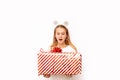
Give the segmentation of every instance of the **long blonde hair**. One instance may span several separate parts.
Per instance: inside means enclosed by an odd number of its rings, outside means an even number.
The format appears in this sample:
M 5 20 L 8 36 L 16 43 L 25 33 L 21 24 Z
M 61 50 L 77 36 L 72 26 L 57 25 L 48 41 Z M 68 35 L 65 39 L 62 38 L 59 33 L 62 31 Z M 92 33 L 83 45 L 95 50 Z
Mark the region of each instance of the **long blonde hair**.
M 65 44 L 68 45 L 70 45 L 77 53 L 77 48 L 73 45 L 70 39 L 70 37 L 68 29 L 63 25 L 57 25 L 54 30 L 53 41 L 52 45 L 50 46 L 51 48 L 52 50 L 52 48 L 57 46 L 58 43 L 56 37 L 55 36 L 57 27 L 58 28 L 64 28 L 66 30 L 66 34 L 67 36 L 65 40 Z

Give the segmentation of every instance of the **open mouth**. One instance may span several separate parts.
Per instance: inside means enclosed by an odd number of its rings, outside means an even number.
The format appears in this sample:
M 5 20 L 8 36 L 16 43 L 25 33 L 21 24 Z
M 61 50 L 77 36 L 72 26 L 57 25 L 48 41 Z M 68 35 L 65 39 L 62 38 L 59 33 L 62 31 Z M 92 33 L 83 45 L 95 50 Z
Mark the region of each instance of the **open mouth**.
M 59 39 L 59 41 L 62 41 L 64 39 Z

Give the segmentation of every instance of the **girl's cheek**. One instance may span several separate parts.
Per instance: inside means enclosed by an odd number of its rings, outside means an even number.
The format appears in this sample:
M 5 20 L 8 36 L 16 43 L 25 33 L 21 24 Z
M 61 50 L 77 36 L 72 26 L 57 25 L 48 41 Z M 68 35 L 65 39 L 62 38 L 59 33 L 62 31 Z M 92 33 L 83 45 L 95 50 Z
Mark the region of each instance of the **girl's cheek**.
M 66 39 L 66 36 L 64 34 L 64 39 Z
M 56 35 L 56 39 L 58 39 L 58 35 Z

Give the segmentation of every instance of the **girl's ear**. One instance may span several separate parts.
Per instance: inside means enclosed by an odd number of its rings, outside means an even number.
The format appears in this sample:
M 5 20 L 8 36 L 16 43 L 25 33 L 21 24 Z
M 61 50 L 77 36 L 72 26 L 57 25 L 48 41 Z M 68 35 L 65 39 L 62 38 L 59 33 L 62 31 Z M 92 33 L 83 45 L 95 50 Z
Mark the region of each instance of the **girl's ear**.
M 68 26 L 68 21 L 66 21 L 65 20 L 64 25 Z

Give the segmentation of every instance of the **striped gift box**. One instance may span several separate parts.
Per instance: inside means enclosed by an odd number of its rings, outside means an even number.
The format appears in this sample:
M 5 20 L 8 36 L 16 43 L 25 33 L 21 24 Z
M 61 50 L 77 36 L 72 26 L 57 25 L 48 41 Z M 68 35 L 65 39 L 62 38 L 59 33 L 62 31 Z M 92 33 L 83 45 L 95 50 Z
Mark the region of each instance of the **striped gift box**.
M 66 74 L 70 74 L 74 75 L 80 73 L 81 73 L 82 69 L 82 55 L 79 53 L 73 53 L 69 52 L 61 53 L 52 53 L 42 52 L 42 51 L 37 54 L 38 58 L 38 77 L 39 75 L 48 74 L 64 74 L 62 75 Z

